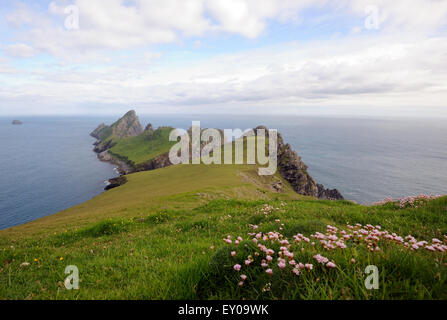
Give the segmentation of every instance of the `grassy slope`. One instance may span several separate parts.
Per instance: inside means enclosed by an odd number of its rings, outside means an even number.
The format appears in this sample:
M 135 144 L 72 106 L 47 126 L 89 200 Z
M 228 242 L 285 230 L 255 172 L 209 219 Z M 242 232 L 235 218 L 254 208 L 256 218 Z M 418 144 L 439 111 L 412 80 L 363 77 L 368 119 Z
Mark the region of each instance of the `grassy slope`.
M 119 157 L 119 158 L 128 160 L 135 166 L 146 162 L 169 151 L 170 149 L 176 142 L 169 142 L 169 135 L 173 128 L 165 127 L 156 129 L 153 133 L 145 132 L 138 136 L 119 140 L 117 141 L 116 145 L 109 150 L 111 154 Z
M 272 181 L 280 178 L 257 177 L 255 166 L 177 166 L 129 175 L 129 183 L 75 207 L 28 224 L 0 232 L 0 299 L 153 299 L 240 298 L 328 299 L 437 298 L 447 298 L 447 274 L 444 257 L 424 251 L 411 254 L 392 247 L 386 248 L 379 254 L 370 254 L 360 247 L 354 247 L 342 252 L 324 253 L 343 268 L 329 272 L 317 266 L 313 272 L 297 278 L 277 276 L 270 278 L 255 268 L 246 271 L 253 283 L 243 288 L 237 287 L 238 275 L 231 269 L 235 261 L 229 254 L 230 249 L 221 240 L 228 235 L 247 237 L 251 224 L 258 224 L 264 233 L 277 228 L 276 219 L 284 223 L 284 234 L 289 236 L 300 232 L 308 235 L 316 231 L 323 231 L 326 223 L 341 227 L 347 223 L 378 224 L 390 231 L 404 235 L 411 234 L 420 239 L 430 239 L 447 233 L 447 199 L 439 199 L 421 209 L 397 209 L 391 206 L 369 207 L 343 202 L 319 201 L 298 196 L 287 187 L 284 193 L 275 193 L 269 186 Z M 57 286 L 66 276 L 63 271 L 67 265 L 75 265 L 79 268 L 81 280 L 80 291 L 68 291 Z M 368 291 L 363 287 L 365 265 L 376 264 L 381 270 L 381 288 L 376 291 Z M 296 252 L 296 258 L 304 261 L 317 252 L 307 248 L 304 252 Z M 268 215 L 258 214 L 266 202 L 278 208 Z M 246 258 L 252 245 L 248 244 L 247 249 L 238 249 L 238 260 Z M 271 282 L 272 289 L 263 293 L 261 289 L 266 282 Z M 353 256 L 357 264 L 347 263 Z M 22 262 L 30 262 L 29 266 L 20 267 Z M 210 251 L 210 245 L 215 245 L 215 251 Z

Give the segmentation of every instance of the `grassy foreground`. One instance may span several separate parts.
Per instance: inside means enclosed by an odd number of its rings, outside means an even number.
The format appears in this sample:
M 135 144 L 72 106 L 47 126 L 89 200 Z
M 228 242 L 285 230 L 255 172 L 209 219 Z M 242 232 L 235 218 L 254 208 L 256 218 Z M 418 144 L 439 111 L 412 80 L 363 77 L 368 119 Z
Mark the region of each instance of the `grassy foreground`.
M 362 206 L 345 201 L 331 202 L 305 198 L 294 193 L 284 180 L 284 190 L 277 192 L 272 186 L 280 177 L 258 177 L 255 166 L 177 166 L 129 175 L 128 183 L 75 207 L 28 224 L 0 231 L 0 299 L 304 299 L 447 299 L 447 261 L 445 253 L 421 249 L 413 251 L 394 241 L 379 240 L 373 245 L 380 247 L 380 251 L 370 251 L 367 244 L 353 238 L 345 241 L 346 249 L 325 249 L 320 242 L 309 236 L 318 232 L 325 234 L 328 225 L 347 230 L 347 225 L 370 224 L 404 237 L 410 234 L 420 241 L 425 240 L 431 243 L 433 238 L 446 242 L 444 236 L 447 232 L 447 198 L 439 198 L 419 208 L 400 208 L 391 204 L 380 206 Z M 283 269 L 278 262 L 280 246 L 287 246 L 287 255 L 292 251 L 294 261 L 313 265 L 312 270 L 302 269 L 296 276 L 289 264 Z M 80 290 L 67 291 L 62 283 L 67 275 L 63 272 L 68 265 L 75 265 L 80 269 Z M 379 290 L 365 289 L 365 268 L 369 265 L 376 265 L 380 273 Z M 274 251 L 270 275 L 261 264 L 267 255 L 262 250 L 263 244 Z M 335 264 L 335 268 L 328 268 L 314 259 L 319 253 Z M 270 239 L 268 233 L 279 236 L 279 241 L 289 240 L 290 246 Z M 311 241 L 294 242 L 293 236 L 299 234 Z M 239 236 L 243 238 L 237 246 L 235 241 Z M 241 271 L 234 270 L 237 264 L 241 265 Z M 251 238 L 259 238 L 257 245 Z M 241 275 L 247 279 L 241 282 Z

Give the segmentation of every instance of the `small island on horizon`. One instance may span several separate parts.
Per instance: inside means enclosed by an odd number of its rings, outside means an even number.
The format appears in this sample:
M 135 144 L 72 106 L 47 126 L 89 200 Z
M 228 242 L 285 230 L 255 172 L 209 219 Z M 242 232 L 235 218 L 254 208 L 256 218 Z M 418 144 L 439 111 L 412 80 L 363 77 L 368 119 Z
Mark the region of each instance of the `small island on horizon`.
M 13 120 L 12 123 L 12 125 L 21 125 L 24 123 L 22 121 L 18 120 Z

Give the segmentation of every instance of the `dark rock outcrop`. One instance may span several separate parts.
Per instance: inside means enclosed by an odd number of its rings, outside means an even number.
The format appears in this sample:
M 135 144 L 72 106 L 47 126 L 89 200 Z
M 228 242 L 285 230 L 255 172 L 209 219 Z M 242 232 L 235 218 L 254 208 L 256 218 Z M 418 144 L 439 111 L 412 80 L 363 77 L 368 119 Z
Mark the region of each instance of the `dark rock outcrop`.
M 128 181 L 126 177 L 124 176 L 120 176 L 116 178 L 114 178 L 109 180 L 109 184 L 104 188 L 106 191 L 120 186 L 125 184 Z
M 322 199 L 333 200 L 344 200 L 344 198 L 341 194 L 337 189 L 325 189 L 323 185 L 319 184 L 317 185 L 318 189 L 318 198 Z
M 165 153 L 145 163 L 141 164 L 137 166 L 136 171 L 145 171 L 154 170 L 166 167 L 173 165 L 172 164 L 169 158 L 169 153 Z
M 344 199 L 340 192 L 335 189 L 333 190 L 325 189 L 323 185 L 317 184 L 307 171 L 308 167 L 304 163 L 299 155 L 293 150 L 289 144 L 285 144 L 283 140 L 282 136 L 279 132 L 277 135 L 278 145 L 278 152 L 277 156 L 278 164 L 278 170 L 283 178 L 290 183 L 293 188 L 298 194 L 315 197 L 322 199 L 335 200 L 342 200 Z M 268 137 L 268 129 L 264 126 L 259 126 L 254 129 L 256 135 L 258 129 L 264 129 L 267 137 Z
M 154 130 L 154 129 L 151 123 L 149 123 L 144 130 L 146 132 L 153 132 Z

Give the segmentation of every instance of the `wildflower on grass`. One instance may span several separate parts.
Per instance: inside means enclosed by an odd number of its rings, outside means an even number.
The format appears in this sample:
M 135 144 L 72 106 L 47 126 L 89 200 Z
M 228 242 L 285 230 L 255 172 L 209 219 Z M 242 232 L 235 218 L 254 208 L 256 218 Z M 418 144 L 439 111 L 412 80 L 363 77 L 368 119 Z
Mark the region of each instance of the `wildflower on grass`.
M 273 273 L 272 269 L 267 269 L 266 272 L 268 275 L 272 275 Z
M 231 254 L 231 256 L 235 257 L 236 255 L 236 251 L 232 251 Z
M 239 264 L 235 264 L 237 265 L 233 265 L 235 266 L 233 267 L 235 271 L 238 271 L 238 273 L 241 269 L 241 265 Z
M 326 264 L 326 268 L 327 267 L 331 269 L 336 268 L 336 267 L 335 263 L 331 262 L 329 262 Z
M 237 284 L 241 287 L 245 284 L 243 283 L 245 282 L 241 281 Z
M 278 267 L 282 270 L 286 267 L 286 265 L 285 261 L 281 261 L 278 263 Z
M 59 260 L 62 261 L 65 259 L 62 257 L 60 257 Z
M 318 254 L 314 256 L 314 260 L 315 258 L 319 263 L 324 264 L 328 262 L 329 261 L 328 258 L 325 257 L 320 254 Z
M 300 271 L 298 269 L 294 268 L 293 271 L 293 272 L 297 277 L 300 273 Z
M 308 263 L 309 264 L 305 264 L 305 268 L 310 271 L 311 270 L 313 269 L 313 265 Z
M 252 261 L 250 260 L 245 260 L 245 265 L 248 266 L 250 265 Z

